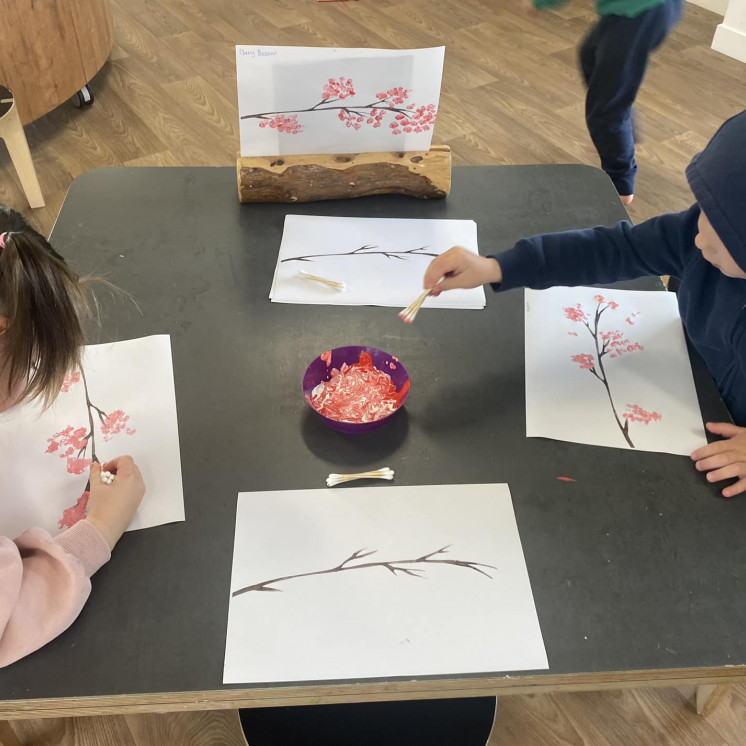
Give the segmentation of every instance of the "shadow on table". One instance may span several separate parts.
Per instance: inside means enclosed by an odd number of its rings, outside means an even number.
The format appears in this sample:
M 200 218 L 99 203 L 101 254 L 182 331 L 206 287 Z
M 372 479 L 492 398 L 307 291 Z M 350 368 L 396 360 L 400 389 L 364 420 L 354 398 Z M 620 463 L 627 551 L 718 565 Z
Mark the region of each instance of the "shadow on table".
M 447 432 L 472 427 L 479 423 L 490 422 L 494 423 L 517 419 L 525 421 L 525 397 L 521 375 L 516 386 L 516 379 L 503 371 L 496 371 L 471 378 L 463 378 L 455 383 L 447 379 L 432 385 L 427 400 L 421 403 L 412 424 L 431 433 Z
M 302 437 L 308 449 L 318 457 L 332 463 L 345 467 L 371 466 L 377 469 L 378 462 L 396 452 L 405 440 L 409 429 L 409 419 L 406 407 L 391 417 L 391 421 L 377 430 L 359 435 L 339 433 L 326 426 L 314 412 L 307 410 L 302 423 Z

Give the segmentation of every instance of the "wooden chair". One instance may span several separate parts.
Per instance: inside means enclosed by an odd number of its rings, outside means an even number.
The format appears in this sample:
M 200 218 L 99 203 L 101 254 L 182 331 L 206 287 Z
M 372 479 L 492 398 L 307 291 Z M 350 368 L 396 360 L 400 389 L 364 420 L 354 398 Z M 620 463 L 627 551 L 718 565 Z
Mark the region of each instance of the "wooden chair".
M 14 730 L 8 721 L 0 721 L 0 746 L 23 746 L 16 735 Z
M 14 166 L 29 204 L 33 208 L 45 207 L 45 203 L 41 191 L 21 121 L 11 91 L 7 88 L 0 86 L 0 139 L 4 140 L 9 152 L 11 160 Z

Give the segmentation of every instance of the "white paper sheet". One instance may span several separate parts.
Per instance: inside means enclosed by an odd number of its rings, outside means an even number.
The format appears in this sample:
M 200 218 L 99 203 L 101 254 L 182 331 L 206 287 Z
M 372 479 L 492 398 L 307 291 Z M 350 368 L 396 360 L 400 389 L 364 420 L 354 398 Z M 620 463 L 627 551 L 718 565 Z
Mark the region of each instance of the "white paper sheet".
M 101 463 L 125 453 L 133 457 L 141 470 L 147 489 L 146 495 L 129 529 L 139 529 L 185 519 L 170 339 L 166 334 L 138 339 L 86 347 L 83 362 L 91 407 L 87 406 L 83 378 L 68 383 L 51 408 L 45 412 L 39 403 L 22 403 L 0 415 L 0 448 L 3 464 L 0 486 L 0 534 L 13 537 L 34 526 L 45 528 L 54 535 L 84 515 L 84 503 L 79 502 L 87 485 L 92 447 Z M 93 421 L 93 444 L 84 440 Z
M 527 436 L 551 438 L 580 443 L 686 455 L 706 443 L 703 425 L 675 295 L 671 293 L 601 289 L 589 287 L 558 287 L 540 291 L 526 289 L 525 327 Z
M 309 47 L 262 47 L 236 46 L 236 55 L 241 154 L 245 156 L 429 150 L 439 99 L 445 47 L 411 50 L 356 49 Z
M 241 493 L 238 498 L 231 593 L 256 584 L 266 589 L 231 595 L 223 682 L 242 683 L 323 680 L 544 669 L 548 665 L 507 484 L 490 484 L 340 489 Z M 426 558 L 480 564 L 471 566 L 420 561 Z M 322 573 L 341 566 L 359 568 Z M 307 573 L 270 583 L 264 581 Z
M 421 293 L 424 273 L 432 259 L 457 244 L 478 254 L 476 222 L 467 220 L 390 219 L 386 218 L 343 218 L 320 216 L 287 215 L 270 296 L 273 302 L 334 305 L 364 305 L 406 307 Z M 424 307 L 440 308 L 482 309 L 485 305 L 485 293 L 482 287 L 466 290 L 452 290 L 425 301 Z M 299 275 L 300 270 L 325 278 L 345 283 L 345 291 L 339 292 L 321 284 L 302 279 Z

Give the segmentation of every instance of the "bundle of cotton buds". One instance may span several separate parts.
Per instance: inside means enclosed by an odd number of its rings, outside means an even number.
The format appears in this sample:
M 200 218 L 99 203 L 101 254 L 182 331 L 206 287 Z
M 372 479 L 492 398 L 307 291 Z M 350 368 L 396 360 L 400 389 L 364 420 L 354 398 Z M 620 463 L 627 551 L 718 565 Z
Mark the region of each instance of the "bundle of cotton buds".
M 380 479 L 393 480 L 394 475 L 394 471 L 387 466 L 377 470 L 367 472 L 352 474 L 337 474 L 333 473 L 328 476 L 326 482 L 327 486 L 332 487 L 350 481 L 361 479 Z
M 100 475 L 101 481 L 109 485 L 113 483 L 115 476 L 113 473 L 107 471 L 101 470 Z

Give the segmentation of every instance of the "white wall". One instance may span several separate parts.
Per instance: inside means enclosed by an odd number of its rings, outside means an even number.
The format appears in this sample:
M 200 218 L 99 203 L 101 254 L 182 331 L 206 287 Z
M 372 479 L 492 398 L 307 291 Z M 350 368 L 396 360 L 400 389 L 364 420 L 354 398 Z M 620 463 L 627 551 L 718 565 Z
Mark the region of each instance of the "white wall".
M 728 0 L 688 0 L 693 4 L 716 13 L 721 16 L 725 15 L 728 4 Z
M 713 49 L 746 63 L 746 0 L 730 0 L 726 9 L 723 22 L 717 27 L 712 45 Z

